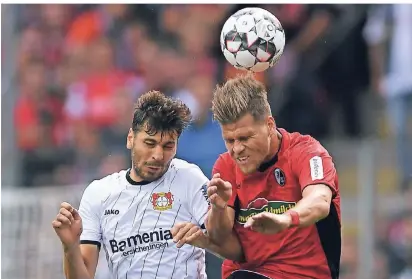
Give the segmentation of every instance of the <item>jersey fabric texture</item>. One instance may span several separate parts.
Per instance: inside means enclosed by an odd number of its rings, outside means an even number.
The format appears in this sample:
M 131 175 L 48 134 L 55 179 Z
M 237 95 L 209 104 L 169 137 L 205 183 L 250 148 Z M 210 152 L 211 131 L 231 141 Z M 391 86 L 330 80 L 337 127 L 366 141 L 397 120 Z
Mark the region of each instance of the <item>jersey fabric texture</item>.
M 208 179 L 197 166 L 178 159 L 173 159 L 166 173 L 156 181 L 140 184 L 132 181 L 126 170 L 115 173 L 104 178 L 93 182 L 86 188 L 81 201 L 79 212 L 83 222 L 83 231 L 81 235 L 81 243 L 92 243 L 103 246 L 113 279 L 155 279 L 185 278 L 190 279 L 206 278 L 205 267 L 205 255 L 204 250 L 188 245 L 178 249 L 172 239 L 171 229 L 176 222 L 191 222 L 203 228 L 209 204 L 206 195 L 206 186 Z
M 310 278 L 325 279 L 336 279 L 339 275 L 339 267 L 341 246 L 340 198 L 337 175 L 332 158 L 321 144 L 310 136 L 305 136 L 298 133 L 289 133 L 283 129 L 278 129 L 282 136 L 279 152 L 270 162 L 264 164 L 256 173 L 244 176 L 228 153 L 221 154 L 216 162 L 213 173 L 220 173 L 222 179 L 229 181 L 232 185 L 233 193 L 228 205 L 234 208 L 236 213 L 234 229 L 238 236 L 242 245 L 246 260 L 242 263 L 226 260 L 223 264 L 222 273 L 224 278 L 229 278 L 236 270 L 248 270 L 275 279 L 306 279 Z M 333 197 L 329 216 L 313 225 L 306 228 L 291 228 L 275 235 L 265 235 L 243 227 L 249 217 L 262 212 L 281 214 L 294 207 L 298 201 L 302 199 L 302 192 L 307 185 L 324 184 L 330 187 L 333 193 Z

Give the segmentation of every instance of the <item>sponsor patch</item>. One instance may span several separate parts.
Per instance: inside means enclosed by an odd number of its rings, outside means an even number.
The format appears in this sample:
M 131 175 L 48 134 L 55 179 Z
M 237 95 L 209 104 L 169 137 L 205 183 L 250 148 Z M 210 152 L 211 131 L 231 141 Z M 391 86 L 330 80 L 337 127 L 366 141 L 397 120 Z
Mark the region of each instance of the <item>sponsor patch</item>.
M 204 184 L 201 189 L 202 193 L 204 197 L 210 206 L 210 202 L 208 198 L 207 191 L 207 184 Z
M 311 176 L 312 180 L 319 180 L 324 178 L 324 173 L 322 159 L 320 156 L 315 156 L 310 159 L 310 166 Z

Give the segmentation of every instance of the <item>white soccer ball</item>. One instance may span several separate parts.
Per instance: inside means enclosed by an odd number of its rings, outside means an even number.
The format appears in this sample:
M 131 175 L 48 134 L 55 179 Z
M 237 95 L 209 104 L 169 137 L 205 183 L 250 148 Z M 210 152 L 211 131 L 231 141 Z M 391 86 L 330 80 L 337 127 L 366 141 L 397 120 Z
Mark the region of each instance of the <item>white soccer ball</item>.
M 280 22 L 272 13 L 260 8 L 245 8 L 237 12 L 228 18 L 223 27 L 221 32 L 220 39 L 221 48 L 224 55 L 228 62 L 238 69 L 248 70 L 255 72 L 262 72 L 275 65 L 283 52 L 285 45 L 285 34 Z

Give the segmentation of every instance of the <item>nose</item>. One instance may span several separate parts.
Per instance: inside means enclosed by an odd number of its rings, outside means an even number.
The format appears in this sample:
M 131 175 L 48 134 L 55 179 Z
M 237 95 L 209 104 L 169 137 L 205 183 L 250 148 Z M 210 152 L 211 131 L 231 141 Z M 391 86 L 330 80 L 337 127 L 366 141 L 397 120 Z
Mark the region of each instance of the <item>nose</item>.
M 159 146 L 155 148 L 152 156 L 153 158 L 153 160 L 158 161 L 162 161 L 164 157 L 164 155 L 163 148 Z
M 237 155 L 243 152 L 245 148 L 244 144 L 238 141 L 235 141 L 233 147 L 233 153 Z

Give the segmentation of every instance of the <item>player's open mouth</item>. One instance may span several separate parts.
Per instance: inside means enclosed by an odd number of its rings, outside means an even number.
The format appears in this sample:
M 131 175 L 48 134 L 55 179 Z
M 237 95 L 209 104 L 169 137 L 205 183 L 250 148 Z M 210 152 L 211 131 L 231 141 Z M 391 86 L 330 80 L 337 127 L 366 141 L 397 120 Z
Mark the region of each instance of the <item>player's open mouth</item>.
M 249 156 L 245 156 L 243 157 L 238 157 L 237 160 L 238 164 L 242 165 L 247 163 Z

